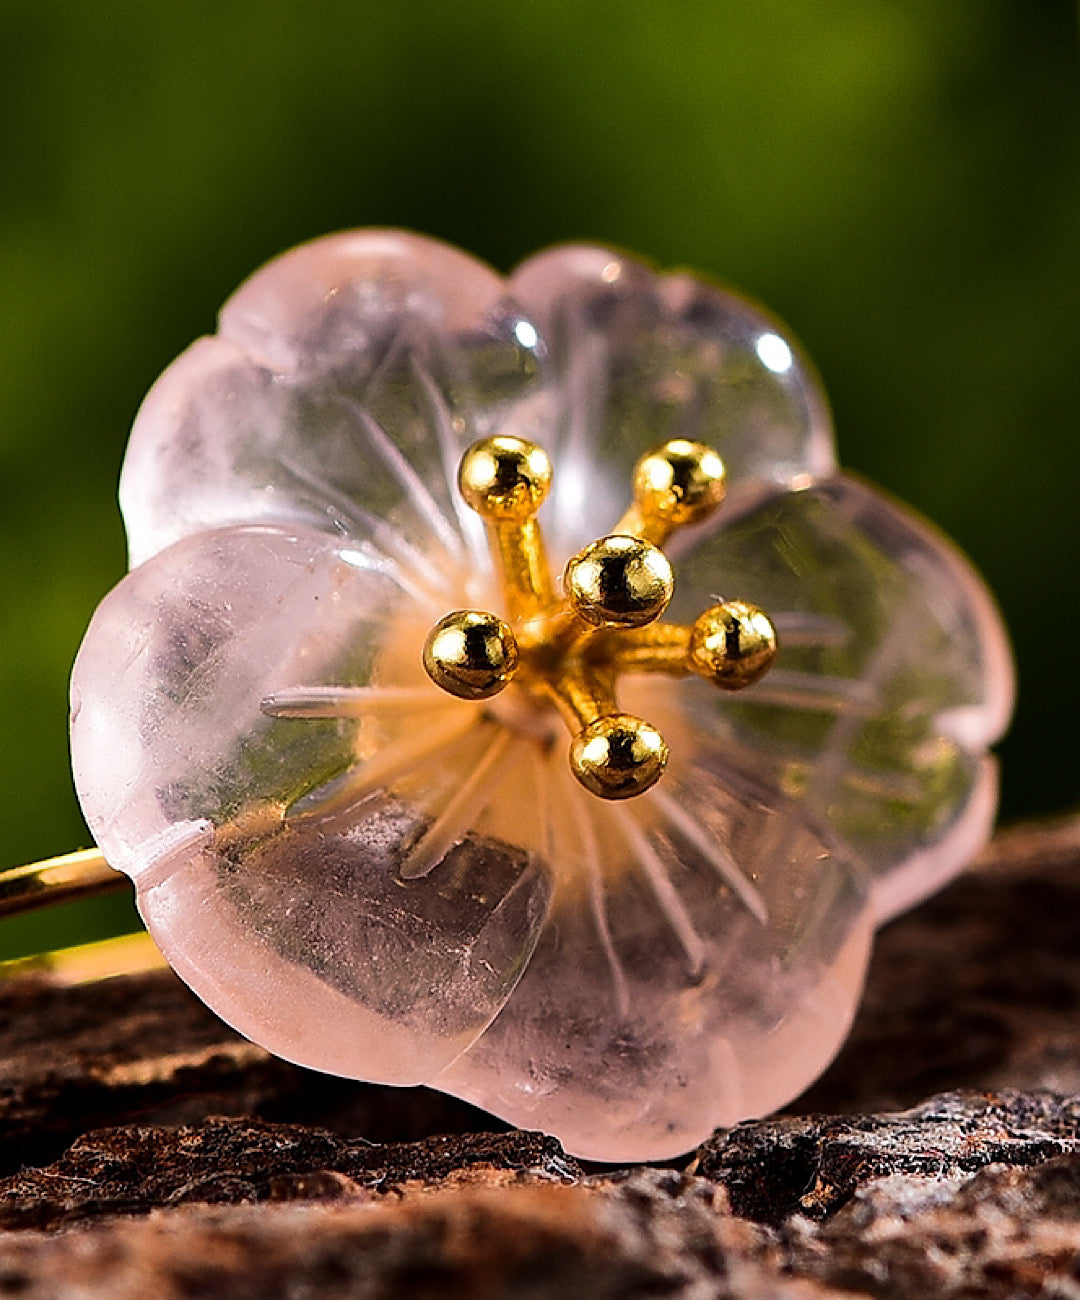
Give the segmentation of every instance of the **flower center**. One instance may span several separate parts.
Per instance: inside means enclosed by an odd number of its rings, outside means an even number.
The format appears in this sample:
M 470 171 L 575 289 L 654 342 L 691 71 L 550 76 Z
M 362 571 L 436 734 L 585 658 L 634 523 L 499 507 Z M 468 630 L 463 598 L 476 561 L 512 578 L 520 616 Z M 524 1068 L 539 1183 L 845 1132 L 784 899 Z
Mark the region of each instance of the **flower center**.
M 457 480 L 464 500 L 485 520 L 510 622 L 488 611 L 455 610 L 438 621 L 425 640 L 424 669 L 438 686 L 460 699 L 483 701 L 510 687 L 525 694 L 531 706 L 552 707 L 562 715 L 571 733 L 569 765 L 582 786 L 602 798 L 621 799 L 643 793 L 661 777 L 669 754 L 664 740 L 650 722 L 619 710 L 616 687 L 621 673 L 644 672 L 701 676 L 724 690 L 740 690 L 761 678 L 776 656 L 776 633 L 766 614 L 741 600 L 721 601 L 688 626 L 659 622 L 673 595 L 674 576 L 661 547 L 677 528 L 704 520 L 720 505 L 724 495 L 724 469 L 718 453 L 706 445 L 682 439 L 671 440 L 645 454 L 634 469 L 632 503 L 613 531 L 570 558 L 562 577 L 562 596 L 557 595 L 536 513 L 551 487 L 552 466 L 543 448 L 517 437 L 497 436 L 475 442 L 463 455 Z

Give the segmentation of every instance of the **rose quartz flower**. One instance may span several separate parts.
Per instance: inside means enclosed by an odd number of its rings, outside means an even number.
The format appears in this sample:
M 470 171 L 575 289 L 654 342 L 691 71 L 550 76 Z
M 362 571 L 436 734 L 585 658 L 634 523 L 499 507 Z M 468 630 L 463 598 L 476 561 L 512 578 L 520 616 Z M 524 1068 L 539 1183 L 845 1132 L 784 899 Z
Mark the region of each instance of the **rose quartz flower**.
M 120 484 L 133 570 L 99 606 L 73 670 L 72 745 L 77 786 L 91 830 L 109 861 L 134 879 L 141 914 L 172 966 L 227 1022 L 277 1054 L 320 1070 L 389 1084 L 427 1084 L 559 1137 L 574 1154 L 606 1160 L 670 1157 L 722 1126 L 785 1104 L 819 1073 L 841 1044 L 856 1006 L 874 926 L 947 881 L 986 838 L 996 802 L 995 765 L 986 752 L 1009 718 L 1013 685 L 1007 644 L 991 599 L 963 557 L 926 523 L 835 467 L 827 408 L 810 369 L 780 325 L 728 290 L 597 247 L 564 247 L 538 254 L 506 280 L 462 252 L 410 233 L 370 230 L 327 237 L 284 255 L 254 275 L 223 307 L 218 335 L 195 342 L 155 384 L 137 417 Z M 514 706 L 514 686 L 485 707 L 443 695 L 424 675 L 420 652 L 428 628 L 453 607 L 500 608 L 482 526 L 453 486 L 462 450 L 496 431 L 539 441 L 555 462 L 555 485 L 539 516 L 556 566 L 621 516 L 637 456 L 660 440 L 682 436 L 715 445 L 728 468 L 728 498 L 713 520 L 676 538 L 674 619 L 687 623 L 721 595 L 751 600 L 769 612 L 781 638 L 776 668 L 739 697 L 694 678 L 627 677 L 622 702 L 660 728 L 672 751 L 667 775 L 650 793 L 615 806 L 586 793 L 570 776 L 560 722 Z M 307 717 L 276 716 L 279 699 L 306 700 Z

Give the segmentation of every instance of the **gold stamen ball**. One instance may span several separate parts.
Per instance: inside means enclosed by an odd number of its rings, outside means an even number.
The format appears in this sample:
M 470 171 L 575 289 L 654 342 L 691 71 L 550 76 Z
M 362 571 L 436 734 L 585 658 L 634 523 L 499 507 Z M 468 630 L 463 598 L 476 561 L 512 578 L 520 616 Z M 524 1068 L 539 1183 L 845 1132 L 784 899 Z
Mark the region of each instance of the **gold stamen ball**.
M 518 662 L 518 647 L 513 633 L 507 624 L 493 614 L 483 611 L 457 610 L 439 620 L 428 635 L 423 652 L 424 666 L 432 680 L 445 691 L 461 699 L 482 700 L 497 694 L 510 682 Z
M 570 766 L 577 780 L 594 795 L 611 800 L 625 799 L 645 792 L 660 778 L 668 761 L 668 749 L 661 735 L 648 722 L 628 714 L 614 714 L 599 718 L 574 737 L 570 749 Z
M 466 503 L 484 518 L 494 522 L 522 523 L 536 512 L 548 494 L 552 477 L 552 466 L 546 452 L 537 444 L 512 436 L 496 436 L 477 441 L 465 451 L 459 466 L 459 488 Z
M 661 518 L 674 527 L 700 522 L 720 504 L 725 494 L 725 470 L 719 454 L 706 444 L 685 439 L 673 439 L 653 449 L 640 459 L 635 468 L 633 486 L 635 499 L 646 514 Z
M 668 606 L 674 589 L 674 579 L 670 563 L 657 547 L 640 538 L 613 534 L 595 541 L 568 562 L 564 576 L 564 589 L 571 606 L 580 617 L 594 626 L 638 627 L 646 625 L 660 616 Z
M 773 664 L 777 650 L 776 632 L 767 615 L 759 608 L 743 601 L 734 600 L 724 602 L 705 611 L 692 626 L 689 647 L 689 664 L 692 671 L 726 690 L 737 690 L 750 685 L 763 676 Z

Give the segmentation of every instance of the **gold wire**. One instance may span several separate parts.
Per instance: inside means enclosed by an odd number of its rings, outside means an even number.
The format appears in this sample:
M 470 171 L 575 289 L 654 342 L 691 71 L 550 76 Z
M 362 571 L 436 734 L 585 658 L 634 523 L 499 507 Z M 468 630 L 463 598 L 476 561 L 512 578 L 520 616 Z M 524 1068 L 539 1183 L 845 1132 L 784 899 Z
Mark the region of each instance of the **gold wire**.
M 654 623 L 645 627 L 625 630 L 613 635 L 598 648 L 604 659 L 618 674 L 627 673 L 658 672 L 675 676 L 687 675 L 692 671 L 688 659 L 692 629 L 688 626 L 663 623 Z
M 98 848 L 83 850 L 0 871 L 0 920 L 48 907 L 79 901 L 130 888 L 129 878 L 108 865 Z M 138 973 L 164 967 L 166 963 L 148 934 L 140 932 L 13 959 L 0 960 L 0 982 L 30 975 L 46 977 L 50 983 L 70 985 L 94 982 L 117 975 Z
M 640 504 L 635 501 L 626 511 L 612 530 L 612 534 L 638 537 L 661 549 L 678 527 L 671 519 L 658 513 L 645 511 Z
M 534 516 L 521 521 L 489 521 L 488 526 L 493 556 L 502 581 L 509 616 L 512 621 L 531 618 L 554 604 L 554 588 L 542 532 Z
M 39 908 L 92 897 L 124 888 L 129 882 L 126 876 L 110 867 L 98 849 L 79 851 L 0 871 L 0 918 L 28 912 Z
M 140 974 L 167 968 L 167 962 L 147 932 L 137 932 L 25 957 L 0 962 L 0 982 L 28 976 L 44 977 L 51 984 L 70 986 L 92 983 L 117 976 Z

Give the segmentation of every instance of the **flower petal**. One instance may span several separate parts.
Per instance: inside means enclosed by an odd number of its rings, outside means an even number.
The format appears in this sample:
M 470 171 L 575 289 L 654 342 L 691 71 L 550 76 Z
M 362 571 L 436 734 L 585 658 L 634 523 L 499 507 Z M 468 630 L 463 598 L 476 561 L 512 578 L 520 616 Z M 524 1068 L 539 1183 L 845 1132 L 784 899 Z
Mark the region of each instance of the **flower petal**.
M 579 790 L 565 772 L 561 754 L 548 759 L 558 887 L 548 922 L 516 993 L 481 1039 L 432 1082 L 521 1126 L 552 1130 L 577 1155 L 608 1161 L 668 1158 L 695 1145 L 714 1129 L 789 1101 L 816 1076 L 839 1047 L 857 1004 L 871 932 L 859 876 L 834 856 L 802 821 L 799 808 L 700 750 L 690 759 L 683 748 L 660 788 L 625 804 L 609 806 Z M 667 735 L 681 725 L 663 708 L 657 716 Z
M 514 756 L 499 753 L 500 767 L 451 834 L 438 838 L 463 776 L 490 759 L 493 727 L 425 681 L 418 651 L 428 613 L 387 573 L 317 532 L 240 526 L 178 542 L 130 574 L 98 608 L 72 674 L 72 748 L 77 787 L 94 836 L 111 863 L 132 875 L 144 919 L 172 966 L 226 1021 L 278 1054 L 333 1073 L 396 1083 L 416 1083 L 431 1077 L 479 1035 L 510 995 L 536 941 L 551 890 L 546 867 L 513 831 L 518 822 L 497 800 L 499 779 L 513 779 Z M 268 715 L 260 703 L 314 685 L 351 691 L 353 717 L 297 719 Z M 408 881 L 402 868 L 424 844 L 426 873 Z
M 162 376 L 139 412 L 120 488 L 135 569 L 96 614 L 73 673 L 73 754 L 80 797 L 102 851 L 136 881 L 140 908 L 175 969 L 229 1022 L 278 1054 L 333 1073 L 395 1083 L 431 1082 L 516 1122 L 555 1130 L 574 1153 L 609 1160 L 671 1157 L 722 1125 L 786 1102 L 817 1074 L 838 1047 L 855 1008 L 873 924 L 943 882 L 985 835 L 994 802 L 994 766 L 981 752 L 1001 732 L 1012 703 L 1008 649 L 991 601 L 962 557 L 922 523 L 857 482 L 835 475 L 828 411 L 812 370 L 775 320 L 729 291 L 600 248 L 565 247 L 529 259 L 507 284 L 476 260 L 437 242 L 397 231 L 338 234 L 288 253 L 256 274 L 224 306 L 218 336 L 198 341 Z M 766 678 L 738 698 L 696 680 L 633 676 L 620 683 L 621 706 L 657 724 L 673 755 L 663 783 L 638 799 L 611 806 L 586 794 L 570 777 L 556 722 L 512 689 L 483 709 L 441 694 L 422 673 L 424 634 L 449 604 L 496 607 L 483 528 L 454 488 L 460 454 L 472 439 L 497 431 L 535 438 L 556 460 L 555 487 L 541 514 L 557 562 L 616 522 L 628 501 L 632 464 L 650 445 L 677 436 L 715 444 L 728 466 L 729 498 L 715 519 L 673 540 L 681 559 L 671 617 L 685 624 L 722 595 L 762 604 L 780 629 L 781 658 Z
M 937 887 L 969 859 L 988 833 L 995 802 L 994 768 L 982 751 L 1000 735 L 1012 709 L 1013 683 L 1010 654 L 999 617 L 985 588 L 960 553 L 925 523 L 856 479 L 838 477 L 766 503 L 706 539 L 681 561 L 671 616 L 689 618 L 719 597 L 748 599 L 764 608 L 778 624 L 780 651 L 775 667 L 759 684 L 736 696 L 723 696 L 704 683 L 687 682 L 698 725 L 707 728 L 717 749 L 738 752 L 742 763 L 796 799 L 841 853 L 861 862 L 875 882 L 879 920 L 909 905 Z
M 300 247 L 271 262 L 242 285 L 221 311 L 219 336 L 194 343 L 158 380 L 138 413 L 124 466 L 120 491 L 134 566 L 180 537 L 212 527 L 251 521 L 299 523 L 372 545 L 409 572 L 423 561 L 446 577 L 463 562 L 484 567 L 483 532 L 454 489 L 460 452 L 475 438 L 494 431 L 531 434 L 544 398 L 539 375 L 540 340 L 508 296 L 505 283 L 484 264 L 438 241 L 400 232 L 364 231 L 331 236 Z
M 724 509 L 729 519 L 767 492 L 834 469 L 831 427 L 826 402 L 813 369 L 779 323 L 757 305 L 727 289 L 685 274 L 659 275 L 640 260 L 603 248 L 569 245 L 542 252 L 523 263 L 510 279 L 511 289 L 540 330 L 548 350 L 558 409 L 546 444 L 558 469 L 549 518 L 554 551 L 561 556 L 571 553 L 614 524 L 626 506 L 632 466 L 645 449 L 670 438 L 685 438 L 711 443 L 720 453 L 728 470 L 729 496 Z

